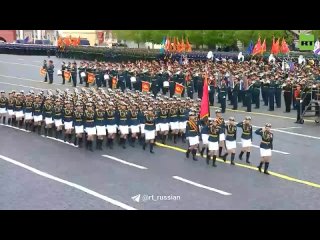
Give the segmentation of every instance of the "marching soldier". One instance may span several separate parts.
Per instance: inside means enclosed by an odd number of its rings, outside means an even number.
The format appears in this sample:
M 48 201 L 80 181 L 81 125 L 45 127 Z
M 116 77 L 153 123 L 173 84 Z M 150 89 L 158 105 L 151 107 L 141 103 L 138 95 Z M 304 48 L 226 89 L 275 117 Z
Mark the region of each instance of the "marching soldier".
M 93 143 L 96 133 L 96 127 L 94 122 L 95 118 L 95 113 L 93 103 L 92 104 L 92 99 L 89 98 L 87 103 L 86 108 L 84 112 L 85 129 L 86 135 L 87 133 L 86 149 L 93 151 Z
M 236 148 L 236 144 L 237 128 L 234 117 L 230 117 L 228 122 L 226 125 L 227 136 L 226 137 L 226 146 L 227 152 L 223 155 L 223 159 L 225 163 L 227 158 L 228 154 L 231 154 L 231 165 L 235 165 L 234 161 Z
M 180 103 L 180 105 L 178 111 L 179 130 L 179 134 L 180 133 L 182 138 L 182 142 L 185 143 L 186 141 L 186 126 L 188 118 L 188 111 L 186 107 L 186 103 L 185 100 L 181 100 Z
M 250 164 L 249 158 L 250 158 L 251 147 L 252 143 L 252 132 L 251 117 L 249 116 L 247 116 L 244 121 L 237 124 L 237 127 L 239 127 L 242 129 L 242 133 L 241 138 L 242 146 L 241 151 L 239 155 L 239 159 L 242 160 L 242 157 L 245 152 L 246 152 L 246 163 Z
M 116 110 L 113 102 L 109 101 L 106 108 L 106 126 L 108 134 L 107 146 L 111 149 L 113 148 L 113 142 L 117 132 L 117 121 Z
M 82 104 L 79 100 L 77 103 L 76 101 L 76 107 L 73 114 L 74 121 L 73 122 L 75 130 L 75 135 L 76 133 L 74 145 L 76 146 L 77 145 L 80 147 L 78 148 L 82 148 L 83 139 L 84 127 L 84 112 Z
M 24 107 L 25 125 L 25 130 L 31 130 L 33 118 L 33 99 L 30 93 L 27 93 Z
M 219 109 L 215 111 L 216 113 L 216 118 L 215 118 L 217 123 L 219 127 L 219 157 L 222 157 L 222 151 L 225 147 L 225 123 L 224 119 L 221 114 L 221 110 Z
M 0 122 L 2 118 L 2 124 L 5 124 L 6 122 L 6 118 L 8 103 L 8 99 L 5 95 L 5 91 L 3 90 L 1 90 L 0 93 Z
M 133 147 L 135 147 L 135 142 L 138 137 L 138 133 L 140 132 L 139 125 L 138 114 L 139 112 L 137 106 L 138 108 L 138 104 L 136 103 L 132 103 L 131 109 L 129 111 L 129 126 L 131 133 L 131 138 L 130 145 Z
M 82 62 L 80 62 L 80 66 L 78 68 L 78 72 L 80 83 L 81 84 L 83 84 L 83 77 L 82 76 L 84 72 L 85 74 L 84 63 Z
M 158 114 L 160 115 L 158 117 L 159 121 L 160 135 L 162 139 L 162 144 L 165 144 L 167 139 L 167 136 L 169 132 L 169 115 L 168 106 L 166 105 L 170 105 L 166 102 L 164 100 L 160 106 L 160 110 Z
M 24 105 L 24 101 L 21 93 L 17 93 L 16 96 L 17 96 L 15 102 L 14 107 L 15 119 L 15 123 L 21 128 L 23 124 L 24 113 L 23 111 Z
M 122 145 L 123 149 L 127 148 L 126 147 L 126 142 L 127 136 L 129 133 L 129 126 L 128 122 L 130 118 L 129 113 L 128 109 L 127 111 L 127 106 L 125 102 L 121 102 L 120 104 L 120 108 L 118 111 L 119 120 L 118 118 L 119 123 L 118 123 L 120 134 L 120 140 L 119 144 Z
M 103 102 L 98 102 L 95 117 L 95 123 L 97 132 L 96 147 L 97 150 L 102 150 L 103 140 L 104 140 L 104 136 L 106 136 L 106 126 L 105 128 L 106 122 L 106 113 L 105 108 Z
M 40 136 L 41 133 L 41 130 L 43 118 L 42 111 L 43 113 L 43 105 L 42 100 L 40 94 L 37 94 L 35 97 L 33 107 L 33 111 L 34 125 L 33 130 L 34 132 L 37 128 L 37 132 Z
M 197 121 L 196 113 L 193 111 L 192 110 L 189 114 L 189 121 L 187 121 L 186 128 L 186 135 L 188 139 L 189 143 L 189 146 L 186 152 L 186 156 L 188 159 L 191 151 L 193 158 L 194 161 L 197 161 L 196 155 L 198 147 L 199 141 L 199 129 Z
M 45 136 L 52 136 L 52 130 L 53 118 L 52 120 L 53 110 L 52 97 L 49 95 L 45 100 L 43 110 L 43 116 L 45 120 L 45 127 L 44 125 Z M 50 93 L 49 91 L 48 93 Z
M 174 141 L 175 145 L 177 143 L 176 141 L 178 134 L 179 130 L 178 113 L 178 108 L 177 103 L 176 101 L 172 101 L 172 105 L 169 111 L 170 123 L 170 127 L 171 133 L 173 136 Z
M 206 155 L 208 155 L 208 146 L 209 130 L 209 121 L 207 117 L 201 121 L 201 132 L 200 130 L 202 143 L 202 148 L 200 152 L 201 156 L 203 157 L 204 152 L 206 149 Z
M 273 134 L 271 131 L 271 124 L 267 123 L 265 126 L 265 128 L 260 128 L 255 131 L 256 134 L 261 136 L 262 138 L 262 140 L 260 144 L 260 151 L 261 161 L 258 167 L 258 169 L 261 173 L 261 169 L 263 165 L 264 164 L 265 164 L 264 173 L 268 175 L 270 175 L 269 174 L 268 170 L 272 154 L 273 144 Z
M 60 139 L 62 135 L 63 121 L 62 123 L 63 114 L 63 110 L 62 99 L 58 96 L 55 101 L 55 103 L 53 109 L 53 116 L 55 128 L 55 138 Z
M 47 71 L 49 79 L 49 84 L 52 84 L 53 82 L 54 67 L 53 62 L 52 60 L 49 60 L 49 64 L 47 68 Z
M 143 146 L 143 150 L 145 150 L 148 143 L 150 144 L 150 153 L 154 153 L 153 149 L 154 145 L 155 135 L 156 126 L 155 125 L 155 120 L 156 116 L 155 115 L 152 107 L 149 107 L 148 110 L 145 115 L 145 125 L 144 129 L 145 139 Z
M 215 163 L 216 163 L 216 159 L 219 148 L 219 136 L 220 128 L 218 124 L 218 120 L 216 119 L 209 119 L 209 130 L 208 147 L 208 151 L 209 151 L 207 155 L 206 162 L 209 166 L 209 162 L 211 158 L 211 156 L 213 161 L 212 165 L 213 167 L 217 167 Z
M 15 100 L 16 102 L 15 97 L 15 92 L 14 90 L 9 93 L 7 109 L 8 113 L 8 125 L 14 125 L 15 123 L 15 115 L 14 110 Z

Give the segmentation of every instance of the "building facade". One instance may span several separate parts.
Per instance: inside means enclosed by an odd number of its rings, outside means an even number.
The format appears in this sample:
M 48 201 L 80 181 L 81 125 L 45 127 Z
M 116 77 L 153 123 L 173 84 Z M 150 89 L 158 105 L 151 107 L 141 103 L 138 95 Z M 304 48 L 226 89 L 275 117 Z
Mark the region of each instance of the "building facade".
M 62 37 L 67 37 L 71 36 L 73 38 L 78 38 L 78 37 L 87 39 L 90 43 L 90 46 L 98 45 L 99 46 L 104 46 L 109 44 L 113 42 L 111 30 L 59 30 L 59 35 Z
M 0 41 L 6 42 L 8 43 L 12 43 L 16 40 L 17 34 L 16 36 L 17 31 L 15 30 L 0 30 Z

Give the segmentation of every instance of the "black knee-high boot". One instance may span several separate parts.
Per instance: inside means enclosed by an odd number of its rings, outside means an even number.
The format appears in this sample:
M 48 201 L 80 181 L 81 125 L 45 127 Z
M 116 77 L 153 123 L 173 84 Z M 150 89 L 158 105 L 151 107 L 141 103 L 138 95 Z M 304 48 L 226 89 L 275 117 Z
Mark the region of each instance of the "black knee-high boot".
M 221 156 L 222 152 L 222 147 L 219 147 L 219 157 L 222 157 L 222 154 Z
M 246 163 L 250 164 L 249 157 L 250 159 L 250 152 L 246 152 Z
M 184 133 L 182 133 L 182 142 L 185 143 L 186 143 L 186 134 Z
M 5 124 L 6 120 L 6 118 L 7 117 L 3 116 L 3 124 Z
M 264 173 L 268 175 L 270 175 L 269 171 L 268 173 L 269 162 L 266 162 L 265 164 Z
M 135 143 L 136 137 L 131 137 L 131 141 L 130 145 L 131 147 L 135 147 Z
M 189 158 L 191 150 L 188 148 L 186 152 L 186 158 Z
M 235 153 L 231 153 L 231 165 L 235 165 L 234 161 L 235 157 Z
M 83 146 L 83 138 L 78 138 L 78 144 L 79 148 L 82 148 Z
M 244 153 L 242 150 L 239 155 L 239 160 L 241 160 L 242 162 L 242 157 Z
M 195 161 L 199 160 L 196 158 L 197 149 L 193 149 L 192 152 L 194 162 Z
M 76 136 L 74 139 L 74 145 L 77 146 L 78 142 L 78 138 Z
M 122 146 L 124 150 L 126 147 L 126 140 L 127 139 L 123 138 L 123 145 Z
M 25 123 L 25 130 L 28 130 L 29 126 L 29 123 Z
M 203 157 L 204 152 L 206 148 L 207 147 L 202 147 L 201 151 L 200 152 L 201 157 Z
M 257 167 L 260 173 L 261 171 L 261 169 L 263 165 L 263 164 L 262 160 L 259 165 L 258 167 L 257 165 Z
M 154 153 L 153 149 L 154 147 L 154 143 L 150 143 L 150 153 Z
M 145 150 L 147 145 L 146 140 L 144 138 L 143 145 L 143 150 Z
M 42 126 L 40 125 L 38 125 L 37 128 L 38 135 L 41 135 L 41 130 Z
M 50 138 L 51 137 L 53 136 L 53 128 L 49 128 L 48 133 Z
M 101 140 L 97 138 L 96 141 L 96 149 L 99 150 L 100 148 L 100 146 Z
M 177 135 L 179 134 L 174 134 L 174 143 L 176 144 L 177 143 L 176 138 L 177 140 Z
M 162 137 L 162 144 L 166 144 L 167 135 L 163 134 Z
M 208 166 L 209 164 L 210 158 L 209 154 L 207 154 L 206 158 L 206 162 Z
M 72 134 L 68 134 L 68 142 L 71 143 L 72 139 Z
M 91 152 L 93 152 L 93 142 L 94 141 L 90 140 L 88 142 L 88 147 Z
M 49 135 L 48 134 L 48 128 L 44 127 L 45 136 Z
M 216 161 L 216 157 L 218 156 L 214 155 L 213 154 L 213 159 L 212 157 L 213 161 L 212 166 L 215 167 L 217 167 L 216 163 L 215 165 Z
M 11 124 L 12 119 L 10 118 L 8 118 L 8 125 L 12 125 Z
M 228 153 L 226 153 L 223 155 L 223 159 L 225 163 L 226 161 L 226 159 L 228 155 Z

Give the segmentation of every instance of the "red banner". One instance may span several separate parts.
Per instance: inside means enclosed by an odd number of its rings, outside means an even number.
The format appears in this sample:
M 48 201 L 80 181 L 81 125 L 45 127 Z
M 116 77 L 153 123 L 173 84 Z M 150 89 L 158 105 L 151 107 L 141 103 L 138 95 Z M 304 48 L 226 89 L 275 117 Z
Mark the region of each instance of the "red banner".
M 64 71 L 64 76 L 65 80 L 70 81 L 71 75 L 72 74 L 68 71 Z
M 90 84 L 94 82 L 95 80 L 95 74 L 93 73 L 88 73 L 88 78 L 87 82 Z
M 41 76 L 45 76 L 47 72 L 46 69 L 41 68 L 40 70 L 40 74 Z
M 117 84 L 118 80 L 116 77 L 113 77 L 112 80 L 112 89 L 116 89 L 117 88 Z
M 150 90 L 150 88 L 151 84 L 149 82 L 143 81 L 142 82 L 142 92 L 149 92 Z
M 204 81 L 203 90 L 203 94 L 201 102 L 200 113 L 200 119 L 202 119 L 206 117 L 209 117 L 209 102 L 208 85 L 208 81 L 207 76 L 206 74 Z
M 175 86 L 175 94 L 181 96 L 182 93 L 184 89 L 184 86 L 182 84 L 176 83 Z

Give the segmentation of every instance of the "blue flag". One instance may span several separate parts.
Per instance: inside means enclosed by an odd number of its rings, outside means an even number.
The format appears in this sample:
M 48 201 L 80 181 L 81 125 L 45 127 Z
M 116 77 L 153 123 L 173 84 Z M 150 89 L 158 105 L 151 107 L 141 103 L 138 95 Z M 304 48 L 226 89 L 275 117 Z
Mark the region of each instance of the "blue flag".
M 163 37 L 163 40 L 161 44 L 160 53 L 163 54 L 164 54 L 165 45 L 166 41 L 166 37 Z
M 254 47 L 254 44 L 252 40 L 251 40 L 247 49 L 247 54 L 251 55 L 253 51 Z
M 29 36 L 28 36 L 23 40 L 25 45 L 26 44 L 29 42 Z

